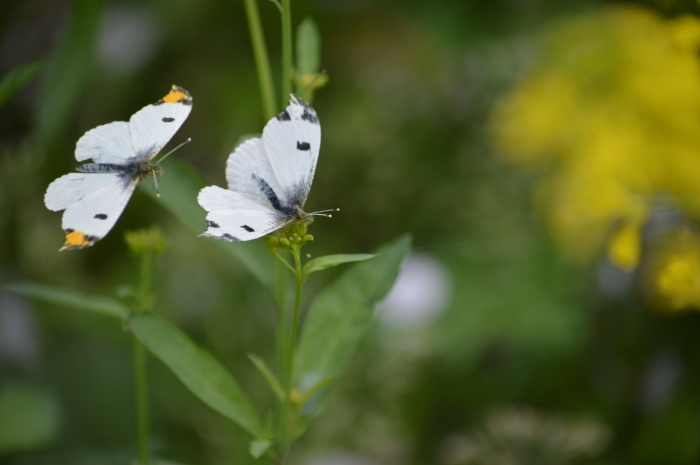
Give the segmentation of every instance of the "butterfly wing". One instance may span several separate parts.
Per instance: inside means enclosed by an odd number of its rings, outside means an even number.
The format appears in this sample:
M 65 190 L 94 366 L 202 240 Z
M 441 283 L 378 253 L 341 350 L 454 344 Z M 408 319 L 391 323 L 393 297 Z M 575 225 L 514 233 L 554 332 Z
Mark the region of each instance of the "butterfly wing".
M 173 86 L 170 92 L 158 102 L 147 106 L 140 110 L 131 117 L 129 124 L 132 144 L 137 155 L 150 160 L 164 147 L 188 117 L 192 107 L 192 98 L 186 90 L 177 86 Z
M 238 146 L 229 156 L 226 167 L 226 176 L 229 189 L 262 206 L 274 209 L 274 205 L 270 200 L 270 196 L 275 195 L 283 204 L 288 201 L 274 173 L 261 138 L 253 138 Z M 264 193 L 256 179 L 264 179 L 272 190 Z
M 262 141 L 271 166 L 288 204 L 302 208 L 308 196 L 314 175 L 319 153 L 321 139 L 321 131 L 319 121 L 315 111 L 309 104 L 300 98 L 292 95 L 290 99 L 290 103 L 283 112 L 268 122 L 263 131 Z
M 115 173 L 70 173 L 59 178 L 50 184 L 45 195 L 45 205 L 51 210 L 56 211 L 65 210 L 62 220 L 62 226 L 66 234 L 66 240 L 64 246 L 59 250 L 66 250 L 84 248 L 92 245 L 104 237 L 112 228 L 123 211 L 137 184 L 137 179 L 130 179 Z
M 83 161 L 91 159 L 96 163 L 123 164 L 130 158 L 139 157 L 150 159 L 158 153 L 168 142 L 186 119 L 192 109 L 192 98 L 186 90 L 177 86 L 173 86 L 170 92 L 156 103 L 145 107 L 133 115 L 130 122 L 115 122 L 96 127 L 85 134 L 78 141 L 75 154 L 77 161 Z
M 236 192 L 215 186 L 210 186 L 201 190 L 198 196 L 198 202 L 207 212 L 207 229 L 202 235 L 232 242 L 247 241 L 261 237 L 289 223 L 291 219 L 284 217 L 274 210 L 249 199 Z
M 85 133 L 78 141 L 75 154 L 76 159 L 80 162 L 91 159 L 96 163 L 104 163 L 121 164 L 131 157 L 137 156 L 133 145 L 129 123 L 125 122 L 119 121 L 97 127 Z

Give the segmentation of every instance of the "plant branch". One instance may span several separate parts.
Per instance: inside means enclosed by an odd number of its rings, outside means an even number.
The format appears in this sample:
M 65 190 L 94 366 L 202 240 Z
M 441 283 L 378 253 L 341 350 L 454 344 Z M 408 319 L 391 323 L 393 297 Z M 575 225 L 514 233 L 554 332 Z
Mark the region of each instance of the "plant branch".
M 262 26 L 256 0 L 244 0 L 251 39 L 256 65 L 260 88 L 264 115 L 266 120 L 273 118 L 277 113 L 275 105 L 275 92 L 273 84 L 271 70 L 263 33 Z
M 292 92 L 292 37 L 291 14 L 291 0 L 282 0 L 282 50 L 283 54 L 282 61 L 282 97 L 281 104 L 283 109 L 288 103 L 289 97 Z

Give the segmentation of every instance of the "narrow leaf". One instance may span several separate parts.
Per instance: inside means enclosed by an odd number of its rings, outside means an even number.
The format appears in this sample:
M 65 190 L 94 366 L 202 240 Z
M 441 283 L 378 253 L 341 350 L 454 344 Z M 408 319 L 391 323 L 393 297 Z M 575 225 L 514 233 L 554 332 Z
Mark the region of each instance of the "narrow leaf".
M 281 402 L 284 401 L 285 395 L 284 390 L 279 382 L 276 377 L 262 359 L 261 359 L 253 354 L 248 354 L 248 356 L 258 369 L 261 373 L 276 396 Z
M 168 210 L 194 233 L 201 234 L 206 228 L 206 212 L 197 202 L 197 196 L 200 190 L 208 185 L 196 172 L 186 165 L 173 159 L 162 162 L 165 174 L 159 178 L 160 198 L 156 194 L 153 183 L 143 182 L 142 186 L 149 195 Z M 245 267 L 261 283 L 273 293 L 274 287 L 274 259 L 265 246 L 262 241 L 255 241 L 232 243 L 214 239 L 200 238 L 199 240 L 208 241 L 219 247 L 235 260 Z
M 44 63 L 40 61 L 39 61 L 25 65 L 18 66 L 9 71 L 0 81 L 0 107 L 10 98 L 20 90 L 35 77 L 42 68 Z
M 321 37 L 316 23 L 309 16 L 302 21 L 297 30 L 296 44 L 297 46 L 297 53 L 296 72 L 301 75 L 308 74 L 317 74 L 320 70 Z
M 103 1 L 99 0 L 76 0 L 72 3 L 72 11 L 68 23 L 63 31 L 56 50 L 51 59 L 43 80 L 38 110 L 36 132 L 37 146 L 41 155 L 45 156 L 47 152 L 64 132 L 65 128 L 71 120 L 70 115 L 82 90 L 94 57 L 94 49 Z
M 295 384 L 302 390 L 308 389 L 327 378 L 337 376 L 343 368 L 372 323 L 375 304 L 387 294 L 396 278 L 400 264 L 410 249 L 410 237 L 403 236 L 380 248 L 375 259 L 354 265 L 321 293 L 312 304 L 304 325 L 295 366 Z
M 4 286 L 6 290 L 38 299 L 50 303 L 74 309 L 88 311 L 124 320 L 126 319 L 129 313 L 129 308 L 116 300 L 100 296 L 88 296 L 73 290 L 33 283 L 18 283 Z
M 250 445 L 249 452 L 253 457 L 257 459 L 266 453 L 273 444 L 273 442 L 269 440 L 253 440 Z
M 303 276 L 306 277 L 311 273 L 350 262 L 354 262 L 367 260 L 376 256 L 371 254 L 337 254 L 335 255 L 328 255 L 311 260 L 307 262 L 303 269 Z
M 210 354 L 198 346 L 176 327 L 149 313 L 138 313 L 129 317 L 128 324 L 131 331 L 145 346 L 173 371 L 176 376 L 201 400 L 210 407 L 235 422 L 254 437 L 260 437 L 264 431 L 253 406 L 233 376 Z

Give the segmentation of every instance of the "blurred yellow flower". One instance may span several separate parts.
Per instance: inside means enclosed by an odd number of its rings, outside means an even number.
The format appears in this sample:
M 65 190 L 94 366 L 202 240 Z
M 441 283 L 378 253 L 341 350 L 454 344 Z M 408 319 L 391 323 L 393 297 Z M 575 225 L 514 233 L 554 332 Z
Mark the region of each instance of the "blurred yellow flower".
M 657 305 L 663 309 L 671 311 L 678 311 L 691 308 L 700 309 L 700 238 L 685 229 L 669 238 L 665 248 L 661 252 L 656 265 L 652 271 L 655 298 Z
M 668 20 L 641 7 L 617 6 L 557 23 L 548 29 L 543 37 L 543 50 L 540 62 L 495 108 L 489 123 L 495 146 L 510 160 L 518 164 L 547 166 L 548 174 L 538 190 L 537 203 L 552 234 L 570 256 L 580 259 L 591 259 L 607 247 L 610 259 L 624 269 L 633 269 L 639 261 L 641 242 L 640 227 L 648 217 L 652 196 L 659 193 L 670 194 L 691 214 L 700 214 L 700 63 L 697 51 L 700 46 L 700 19 L 688 16 Z

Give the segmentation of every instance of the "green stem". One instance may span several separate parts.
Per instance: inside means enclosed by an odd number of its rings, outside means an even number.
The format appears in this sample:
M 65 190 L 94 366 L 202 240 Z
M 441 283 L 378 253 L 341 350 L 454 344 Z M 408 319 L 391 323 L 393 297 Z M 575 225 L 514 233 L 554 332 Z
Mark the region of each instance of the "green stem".
M 287 387 L 289 392 L 291 388 L 291 381 L 296 344 L 299 323 L 301 299 L 303 280 L 302 270 L 301 265 L 300 248 L 299 246 L 295 246 L 292 251 L 294 259 L 296 281 L 294 307 L 293 311 L 291 329 L 289 337 L 287 372 Z
M 251 39 L 254 54 L 262 99 L 264 115 L 266 120 L 273 118 L 277 113 L 275 105 L 275 94 L 269 60 L 262 29 L 262 26 L 256 0 L 244 0 Z
M 149 441 L 150 427 L 148 393 L 147 362 L 145 347 L 134 337 L 134 358 L 137 426 L 139 465 L 151 465 L 151 460 L 149 450 Z M 147 312 L 151 310 L 151 286 L 154 256 L 153 252 L 149 251 L 143 253 L 140 257 L 141 263 L 140 278 L 137 307 L 137 312 Z
M 148 383 L 147 376 L 147 362 L 145 349 L 141 343 L 134 337 L 134 356 L 135 376 L 136 398 L 137 429 L 138 439 L 138 449 L 139 465 L 151 465 L 149 449 L 149 432 L 150 428 L 149 423 Z
M 286 107 L 288 103 L 289 97 L 292 92 L 292 37 L 291 14 L 291 0 L 282 0 L 282 50 L 283 54 L 282 61 L 282 108 Z

